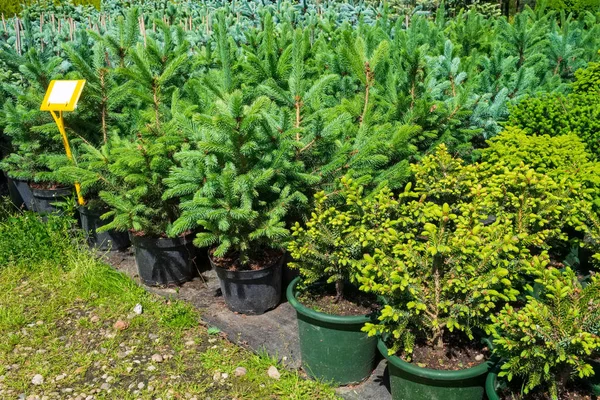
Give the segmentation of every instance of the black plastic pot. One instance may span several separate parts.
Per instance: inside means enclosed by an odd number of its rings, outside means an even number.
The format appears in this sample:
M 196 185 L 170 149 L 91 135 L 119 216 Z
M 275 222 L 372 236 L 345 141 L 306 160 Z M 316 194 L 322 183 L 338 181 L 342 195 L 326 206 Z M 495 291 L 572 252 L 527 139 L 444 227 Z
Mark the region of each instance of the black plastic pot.
M 301 350 L 302 368 L 312 377 L 341 385 L 356 384 L 368 378 L 374 369 L 377 355 L 377 336 L 369 337 L 367 333 L 361 330 L 365 323 L 372 321 L 372 316 L 368 315 L 358 316 L 338 316 L 315 311 L 304 306 L 296 298 L 296 286 L 301 280 L 297 276 L 287 288 L 287 299 L 297 312 L 300 346 Z
M 495 361 L 487 361 L 470 368 L 454 371 L 437 370 L 426 368 L 422 368 L 415 364 L 409 363 L 394 355 L 390 355 L 384 341 L 380 339 L 378 343 L 378 349 L 387 360 L 390 379 L 392 400 L 481 400 L 484 394 L 486 378 L 491 368 L 495 365 Z
M 21 209 L 29 210 L 33 210 L 33 195 L 31 190 L 27 182 L 19 180 L 13 179 L 7 176 L 7 184 L 10 198 L 12 203 L 17 207 Z
M 54 203 L 68 200 L 72 195 L 72 188 L 42 189 L 30 188 L 33 195 L 33 210 L 40 214 L 62 213 L 61 209 L 56 207 Z
M 100 219 L 102 212 L 95 210 L 91 210 L 87 207 L 83 206 L 84 207 L 79 207 L 79 211 L 81 226 L 86 235 L 88 243 L 90 246 L 103 251 L 108 250 L 123 250 L 130 246 L 130 242 L 128 233 L 111 230 L 103 232 L 99 232 L 96 230 L 110 222 Z
M 190 280 L 196 275 L 195 256 L 195 249 L 192 242 L 193 236 L 189 235 L 184 237 L 172 238 L 161 238 L 137 236 L 130 234 L 130 239 L 134 249 L 137 268 L 140 277 L 145 284 L 151 286 L 180 284 Z
M 244 314 L 255 315 L 261 314 L 275 307 L 279 304 L 281 297 L 282 275 L 282 265 L 286 254 L 282 254 L 277 261 L 270 266 L 261 270 L 239 271 L 230 271 L 224 268 L 215 265 L 209 254 L 209 258 L 212 268 L 215 270 L 220 281 L 220 285 L 225 302 L 228 308 L 232 311 Z

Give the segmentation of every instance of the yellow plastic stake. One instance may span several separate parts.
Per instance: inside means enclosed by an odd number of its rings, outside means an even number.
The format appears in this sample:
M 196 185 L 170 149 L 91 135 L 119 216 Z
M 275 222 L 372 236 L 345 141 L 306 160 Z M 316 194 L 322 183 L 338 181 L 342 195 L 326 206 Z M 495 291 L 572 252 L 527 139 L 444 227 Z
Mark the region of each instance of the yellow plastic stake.
M 40 110 L 45 111 L 49 111 L 52 115 L 58 127 L 68 159 L 74 162 L 74 160 L 66 133 L 63 115 L 63 111 L 73 111 L 77 107 L 77 103 L 85 85 L 85 80 L 55 80 L 51 81 L 41 106 Z M 81 193 L 81 186 L 76 181 L 75 186 L 79 205 L 84 205 L 85 201 Z
M 50 111 L 57 125 L 62 138 L 67 157 L 71 161 L 73 161 L 73 157 L 66 132 L 64 126 L 64 120 L 62 111 L 58 111 L 58 116 L 55 111 Z M 75 187 L 79 205 L 85 205 L 85 201 L 81 193 L 81 188 L 79 183 L 75 181 Z

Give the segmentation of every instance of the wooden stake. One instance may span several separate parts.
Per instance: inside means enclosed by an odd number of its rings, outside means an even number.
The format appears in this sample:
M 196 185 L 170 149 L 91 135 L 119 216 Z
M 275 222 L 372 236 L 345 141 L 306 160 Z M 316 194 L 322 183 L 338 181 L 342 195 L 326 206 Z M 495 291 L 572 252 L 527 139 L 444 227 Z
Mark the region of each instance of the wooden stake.
M 44 19 L 44 15 L 42 12 L 40 15 L 40 34 L 44 33 L 43 32 Z M 41 50 L 44 51 L 44 42 L 43 35 L 41 35 L 40 42 Z
M 20 55 L 21 55 L 21 44 L 20 29 L 20 25 L 18 17 L 15 16 L 15 26 L 16 42 L 15 42 L 17 54 Z
M 7 32 L 7 28 L 5 18 L 3 12 L 2 15 L 2 22 L 4 31 Z
M 140 27 L 144 42 L 144 47 L 148 46 L 147 45 L 146 31 L 145 27 L 145 23 L 143 15 L 141 15 L 140 18 Z

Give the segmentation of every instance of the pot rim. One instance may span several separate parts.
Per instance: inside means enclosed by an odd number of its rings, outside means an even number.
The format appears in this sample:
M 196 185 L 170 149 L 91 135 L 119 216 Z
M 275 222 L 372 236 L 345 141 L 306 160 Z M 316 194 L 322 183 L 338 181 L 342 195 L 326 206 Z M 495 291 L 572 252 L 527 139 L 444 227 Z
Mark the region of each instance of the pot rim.
M 500 365 L 498 364 L 489 372 L 486 378 L 485 387 L 486 394 L 489 400 L 500 400 L 496 390 L 497 384 L 497 380 L 498 376 L 497 375 L 500 369 Z
M 46 195 L 50 195 L 54 193 L 65 194 L 65 195 L 72 194 L 72 188 L 66 186 L 64 187 L 59 187 L 52 189 L 46 189 L 34 188 L 30 187 L 30 189 L 34 195 L 42 196 Z
M 343 316 L 319 312 L 306 307 L 299 302 L 295 295 L 296 286 L 300 281 L 302 277 L 296 277 L 288 286 L 286 290 L 286 294 L 288 301 L 297 312 L 310 318 L 323 322 L 344 325 L 350 325 L 363 324 L 371 321 L 371 315 L 351 316 Z
M 129 236 L 132 245 L 136 245 L 152 243 L 165 243 L 169 242 L 173 243 L 177 245 L 182 245 L 187 244 L 188 241 L 191 244 L 193 240 L 192 235 L 194 234 L 189 234 L 172 238 L 170 237 L 154 236 L 150 236 L 146 235 L 142 236 L 135 235 L 130 231 L 125 231 Z
M 210 264 L 215 267 L 215 271 L 223 271 L 228 274 L 241 276 L 256 273 L 254 274 L 264 271 L 268 271 L 280 265 L 282 265 L 286 255 L 285 249 L 282 254 L 272 264 L 267 267 L 256 270 L 248 270 L 230 271 L 229 269 L 219 266 L 214 263 L 213 258 L 210 253 L 210 247 L 207 253 L 209 260 Z
M 379 350 L 389 363 L 400 369 L 413 375 L 431 380 L 456 381 L 474 378 L 489 372 L 489 370 L 496 364 L 490 359 L 489 359 L 476 366 L 460 370 L 455 371 L 437 370 L 429 368 L 423 368 L 403 360 L 399 357 L 395 355 L 389 355 L 387 347 L 382 339 L 379 338 L 377 346 Z

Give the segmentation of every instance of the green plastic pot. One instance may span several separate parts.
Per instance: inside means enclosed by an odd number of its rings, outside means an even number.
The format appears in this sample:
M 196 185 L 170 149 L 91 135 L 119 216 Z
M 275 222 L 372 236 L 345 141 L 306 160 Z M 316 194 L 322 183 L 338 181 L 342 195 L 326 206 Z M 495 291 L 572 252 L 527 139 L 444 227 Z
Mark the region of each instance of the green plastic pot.
M 290 284 L 287 289 L 287 298 L 290 304 L 295 308 L 297 315 L 302 364 L 303 368 L 309 376 L 341 385 L 353 384 L 358 383 L 368 378 L 374 369 L 377 355 L 377 338 L 369 336 L 361 330 L 365 323 L 371 321 L 371 316 L 338 316 L 315 311 L 300 304 L 296 297 L 296 285 L 301 281 L 298 276 Z
M 486 377 L 494 362 L 487 361 L 477 366 L 462 370 L 454 371 L 437 370 L 426 368 L 422 368 L 414 364 L 405 361 L 394 355 L 390 356 L 384 341 L 380 339 L 378 343 L 379 350 L 388 362 L 392 399 L 399 400 L 481 400 L 484 394 Z
M 485 389 L 488 400 L 500 400 L 498 393 L 497 395 L 498 383 L 498 373 L 501 367 L 497 366 L 487 375 Z

